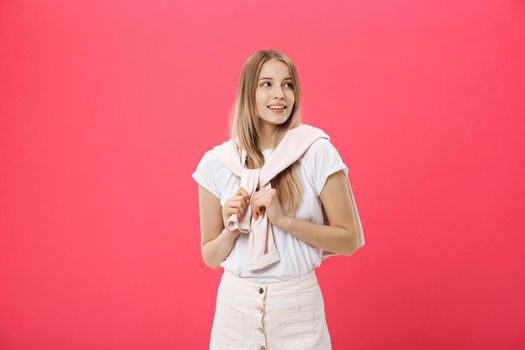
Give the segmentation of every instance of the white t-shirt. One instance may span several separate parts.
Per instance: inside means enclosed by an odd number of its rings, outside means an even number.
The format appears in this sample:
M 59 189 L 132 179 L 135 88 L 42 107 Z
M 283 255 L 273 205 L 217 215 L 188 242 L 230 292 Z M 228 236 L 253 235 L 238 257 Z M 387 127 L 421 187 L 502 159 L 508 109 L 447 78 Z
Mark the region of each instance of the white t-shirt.
M 248 234 L 240 234 L 227 258 L 220 263 L 222 267 L 240 277 L 246 278 L 258 283 L 271 283 L 298 277 L 306 274 L 321 264 L 320 256 L 321 250 L 297 238 L 293 235 L 272 225 L 276 246 L 280 255 L 280 261 L 258 271 L 250 271 L 244 268 L 248 246 Z M 329 175 L 341 170 L 343 170 L 348 179 L 348 168 L 343 162 L 337 150 L 329 140 L 324 138 L 318 138 L 298 160 L 300 164 L 298 168 L 303 186 L 303 195 L 301 204 L 296 214 L 296 218 L 303 219 L 319 224 L 324 224 L 322 204 L 319 196 Z M 235 188 L 235 175 L 227 168 L 221 162 L 213 153 L 207 151 L 202 158 L 192 176 L 197 183 L 204 187 L 220 199 L 221 206 L 228 199 L 234 196 L 238 188 Z M 266 160 L 274 149 L 264 149 L 263 154 Z

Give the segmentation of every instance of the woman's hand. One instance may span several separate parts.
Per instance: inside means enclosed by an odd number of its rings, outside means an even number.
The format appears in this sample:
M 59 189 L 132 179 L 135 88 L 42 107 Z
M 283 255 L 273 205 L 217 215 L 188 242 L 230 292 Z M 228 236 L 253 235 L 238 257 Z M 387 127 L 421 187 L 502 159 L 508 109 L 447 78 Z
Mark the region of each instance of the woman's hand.
M 286 216 L 286 215 L 278 199 L 277 192 L 275 188 L 266 189 L 260 190 L 254 193 L 251 204 L 252 208 L 252 217 L 256 220 L 266 212 L 270 223 L 274 225 L 279 226 L 282 221 Z
M 249 201 L 250 200 L 249 195 L 246 190 L 244 190 L 241 186 L 237 191 L 234 196 L 226 200 L 222 208 L 223 222 L 225 228 L 227 228 L 227 224 L 229 217 L 233 214 L 237 214 L 238 221 L 240 221 L 246 212 Z M 235 230 L 235 231 L 240 233 L 239 230 Z

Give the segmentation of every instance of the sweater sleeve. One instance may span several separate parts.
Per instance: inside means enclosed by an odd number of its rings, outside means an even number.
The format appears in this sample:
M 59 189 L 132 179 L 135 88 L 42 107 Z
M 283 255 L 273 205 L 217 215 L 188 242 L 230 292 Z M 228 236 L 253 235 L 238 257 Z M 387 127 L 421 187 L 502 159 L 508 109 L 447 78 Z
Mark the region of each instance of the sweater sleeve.
M 221 192 L 219 187 L 217 183 L 216 175 L 221 165 L 220 161 L 209 151 L 204 154 L 202 158 L 198 164 L 196 170 L 193 172 L 192 177 L 197 183 L 205 188 L 213 194 L 220 199 Z

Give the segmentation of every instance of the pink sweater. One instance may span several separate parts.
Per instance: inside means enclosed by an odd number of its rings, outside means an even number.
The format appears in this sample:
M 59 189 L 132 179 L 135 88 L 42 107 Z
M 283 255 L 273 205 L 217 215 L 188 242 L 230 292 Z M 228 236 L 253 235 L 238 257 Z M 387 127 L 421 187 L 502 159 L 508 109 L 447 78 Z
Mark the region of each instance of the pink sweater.
M 213 148 L 212 152 L 217 155 L 223 164 L 237 176 L 240 186 L 247 191 L 251 198 L 257 189 L 267 189 L 271 188 L 270 180 L 300 158 L 315 140 L 322 138 L 329 139 L 329 136 L 320 129 L 302 123 L 298 127 L 288 130 L 277 147 L 262 168 L 254 169 L 245 168 L 246 156 L 246 150 L 239 151 L 233 139 L 228 140 Z M 243 217 L 239 221 L 236 214 L 231 215 L 227 223 L 227 230 L 238 230 L 243 234 L 249 234 L 247 269 L 254 271 L 263 268 L 280 260 L 279 252 L 275 244 L 272 228 L 267 216 L 266 212 L 256 220 L 252 219 L 250 203 Z M 359 242 L 364 243 L 363 234 L 353 195 L 351 195 L 357 220 Z M 323 251 L 322 259 L 339 254 Z

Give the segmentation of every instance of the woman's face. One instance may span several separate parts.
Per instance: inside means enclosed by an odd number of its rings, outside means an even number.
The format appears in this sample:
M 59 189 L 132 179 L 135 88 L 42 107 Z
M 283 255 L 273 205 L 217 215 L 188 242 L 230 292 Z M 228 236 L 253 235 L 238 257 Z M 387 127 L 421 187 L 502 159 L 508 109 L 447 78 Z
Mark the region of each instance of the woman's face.
M 276 59 L 270 59 L 263 64 L 258 80 L 256 94 L 256 100 L 257 110 L 262 122 L 278 125 L 283 124 L 290 116 L 295 101 L 294 88 L 288 67 L 286 64 Z M 274 105 L 281 106 L 275 109 L 269 108 Z

